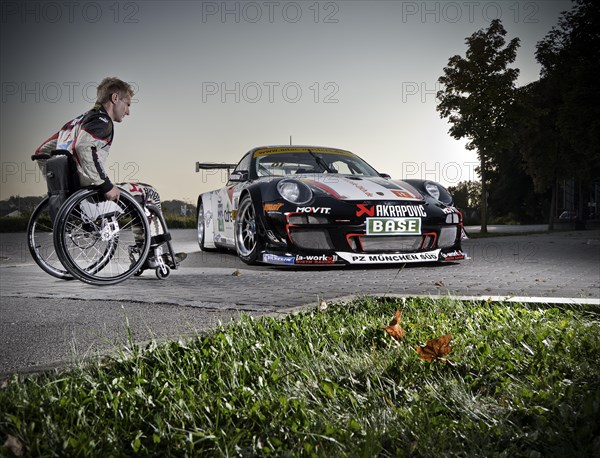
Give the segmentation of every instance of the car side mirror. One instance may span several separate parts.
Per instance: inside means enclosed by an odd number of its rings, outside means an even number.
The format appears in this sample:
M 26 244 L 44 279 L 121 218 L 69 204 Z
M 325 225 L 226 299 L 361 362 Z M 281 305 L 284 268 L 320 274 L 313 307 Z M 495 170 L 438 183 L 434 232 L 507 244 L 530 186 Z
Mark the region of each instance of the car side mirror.
M 235 171 L 237 172 L 232 172 L 229 177 L 229 181 L 232 182 L 244 182 L 248 180 L 248 175 L 249 177 L 248 171 Z
M 387 179 L 391 179 L 391 176 L 389 174 L 385 173 L 379 173 L 380 177 Z

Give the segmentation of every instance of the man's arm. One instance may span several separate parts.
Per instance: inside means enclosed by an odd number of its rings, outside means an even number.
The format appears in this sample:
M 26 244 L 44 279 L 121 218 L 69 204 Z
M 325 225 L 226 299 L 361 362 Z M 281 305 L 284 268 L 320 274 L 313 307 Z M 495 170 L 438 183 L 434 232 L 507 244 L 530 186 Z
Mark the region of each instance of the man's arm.
M 52 152 L 52 151 L 56 149 L 57 143 L 58 133 L 57 133 L 46 140 L 35 150 L 34 154 L 37 155 L 44 154 L 48 154 Z M 40 160 L 35 162 L 37 162 L 43 176 L 46 176 L 46 160 Z
M 58 136 L 58 132 L 51 137 L 46 140 L 36 149 L 34 154 L 36 155 L 48 153 L 48 154 L 52 151 L 56 149 Z
M 79 164 L 82 173 L 88 180 L 93 185 L 99 186 L 101 192 L 105 194 L 108 199 L 113 200 L 118 199 L 120 193 L 119 188 L 115 187 L 107 175 L 104 165 L 108 155 L 108 149 L 112 141 L 112 122 L 104 116 L 98 115 L 91 117 L 82 124 L 79 132 L 76 137 L 74 148 L 74 153 Z

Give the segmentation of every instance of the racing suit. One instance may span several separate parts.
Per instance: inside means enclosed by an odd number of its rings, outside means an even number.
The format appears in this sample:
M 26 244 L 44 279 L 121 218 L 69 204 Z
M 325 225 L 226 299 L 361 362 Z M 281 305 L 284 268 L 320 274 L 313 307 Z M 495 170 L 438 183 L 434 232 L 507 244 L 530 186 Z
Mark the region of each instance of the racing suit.
M 100 192 L 104 193 L 109 192 L 113 185 L 108 176 L 104 167 L 114 135 L 114 124 L 111 118 L 100 104 L 96 104 L 92 109 L 68 122 L 54 135 L 48 139 L 35 151 L 36 155 L 46 153 L 50 153 L 54 150 L 66 150 L 70 152 L 75 160 L 81 186 L 98 186 Z M 150 203 L 161 209 L 160 197 L 156 189 L 149 185 L 140 183 L 118 183 L 117 186 L 133 195 L 142 204 Z M 44 174 L 45 166 L 44 161 L 38 161 Z

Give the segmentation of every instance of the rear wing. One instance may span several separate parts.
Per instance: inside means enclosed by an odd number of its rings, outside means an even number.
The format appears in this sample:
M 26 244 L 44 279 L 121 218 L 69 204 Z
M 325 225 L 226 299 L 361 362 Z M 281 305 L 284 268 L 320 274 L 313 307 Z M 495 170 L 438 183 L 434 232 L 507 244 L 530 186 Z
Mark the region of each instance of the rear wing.
M 218 163 L 204 163 L 196 162 L 196 172 L 199 172 L 201 170 L 205 170 L 226 169 L 230 174 L 230 170 L 234 169 L 237 165 L 238 164 Z

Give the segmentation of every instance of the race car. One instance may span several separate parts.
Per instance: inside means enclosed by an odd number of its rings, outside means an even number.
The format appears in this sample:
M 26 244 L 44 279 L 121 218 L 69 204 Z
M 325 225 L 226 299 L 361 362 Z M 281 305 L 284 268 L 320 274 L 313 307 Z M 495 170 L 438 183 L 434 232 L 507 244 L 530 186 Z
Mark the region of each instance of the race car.
M 200 194 L 197 204 L 197 238 L 202 251 L 235 250 L 240 259 L 248 264 L 301 265 L 396 264 L 463 260 L 465 256 L 461 248 L 462 214 L 454 207 L 451 194 L 440 184 L 425 180 L 392 180 L 389 175 L 380 173 L 352 152 L 337 148 L 293 145 L 289 146 L 263 146 L 254 148 L 244 155 L 238 164 L 196 163 L 196 171 L 211 169 L 228 169 L 229 177 L 225 187 Z

